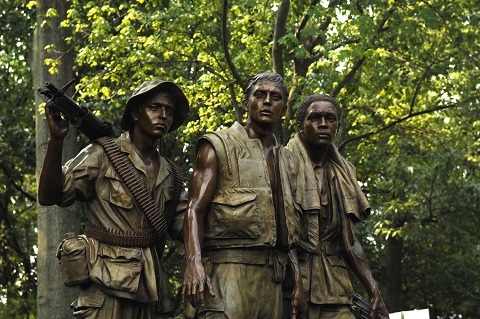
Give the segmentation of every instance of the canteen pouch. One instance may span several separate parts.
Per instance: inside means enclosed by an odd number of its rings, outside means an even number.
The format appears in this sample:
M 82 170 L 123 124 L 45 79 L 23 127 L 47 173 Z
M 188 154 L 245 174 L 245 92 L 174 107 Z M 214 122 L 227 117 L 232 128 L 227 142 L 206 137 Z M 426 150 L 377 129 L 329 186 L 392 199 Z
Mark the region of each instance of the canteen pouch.
M 64 234 L 64 238 L 58 247 L 56 256 L 59 260 L 62 275 L 64 283 L 67 287 L 83 286 L 90 283 L 88 262 L 87 258 L 88 248 L 88 243 L 85 235 L 76 236 L 74 232 Z

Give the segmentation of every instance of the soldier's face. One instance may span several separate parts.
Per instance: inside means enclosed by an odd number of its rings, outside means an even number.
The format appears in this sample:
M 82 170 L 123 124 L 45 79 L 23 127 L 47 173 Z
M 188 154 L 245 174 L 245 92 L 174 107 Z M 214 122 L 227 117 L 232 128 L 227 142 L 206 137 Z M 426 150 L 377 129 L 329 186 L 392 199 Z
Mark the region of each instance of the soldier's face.
M 307 109 L 304 121 L 299 126 L 302 135 L 305 141 L 309 144 L 319 146 L 332 144 L 338 129 L 338 115 L 336 107 L 331 103 L 327 101 L 314 101 Z
M 256 84 L 253 88 L 248 100 L 244 101 L 244 104 L 248 112 L 248 116 L 249 120 L 258 124 L 276 124 L 286 112 L 286 98 L 283 94 L 282 88 L 281 86 L 267 80 L 263 80 Z
M 167 93 L 162 93 L 146 101 L 143 106 L 138 109 L 133 111 L 131 115 L 135 122 L 138 129 L 146 134 L 156 138 L 160 138 L 167 134 L 173 121 L 174 109 L 174 102 L 171 96 Z

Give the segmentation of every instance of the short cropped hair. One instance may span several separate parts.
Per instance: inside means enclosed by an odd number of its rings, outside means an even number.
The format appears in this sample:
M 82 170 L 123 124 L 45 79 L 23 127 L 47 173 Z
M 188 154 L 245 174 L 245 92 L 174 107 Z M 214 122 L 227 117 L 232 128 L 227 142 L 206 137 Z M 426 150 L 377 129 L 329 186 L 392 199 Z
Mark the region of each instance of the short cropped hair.
M 320 94 L 314 94 L 316 95 L 311 95 L 307 97 L 300 103 L 298 108 L 296 112 L 296 121 L 302 124 L 305 119 L 306 113 L 306 112 L 309 106 L 313 103 L 319 101 L 325 101 L 330 103 L 334 105 L 337 110 L 338 120 L 339 121 L 340 121 L 341 115 L 341 108 L 337 100 L 333 97 L 328 95 Z
M 244 92 L 244 100 L 248 99 L 252 91 L 254 86 L 260 82 L 266 80 L 276 84 L 277 85 L 281 86 L 282 89 L 284 94 L 284 99 L 287 100 L 288 96 L 288 89 L 284 81 L 283 77 L 276 73 L 272 72 L 263 72 L 250 77 L 246 88 Z

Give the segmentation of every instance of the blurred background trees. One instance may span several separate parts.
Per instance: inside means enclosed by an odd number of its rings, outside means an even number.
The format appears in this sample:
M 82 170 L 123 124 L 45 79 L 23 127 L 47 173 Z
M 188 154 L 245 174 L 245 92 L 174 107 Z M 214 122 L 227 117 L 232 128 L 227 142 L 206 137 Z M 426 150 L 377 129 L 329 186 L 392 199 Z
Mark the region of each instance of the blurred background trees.
M 195 141 L 206 131 L 220 129 L 244 118 L 242 90 L 249 76 L 262 71 L 274 71 L 283 75 L 290 89 L 287 115 L 277 134 L 284 144 L 295 132 L 294 113 L 299 102 L 309 94 L 324 93 L 336 96 L 342 107 L 342 122 L 336 142 L 345 157 L 356 166 L 358 177 L 373 207 L 372 217 L 357 228 L 372 268 L 390 312 L 428 307 L 432 318 L 480 318 L 480 263 L 479 210 L 480 110 L 479 101 L 480 69 L 479 4 L 476 0 L 413 1 L 404 0 L 332 1 L 195 1 L 162 0 L 144 1 L 67 1 L 65 8 L 52 1 L 15 1 L 0 4 L 0 75 L 3 86 L 0 102 L 0 171 L 1 193 L 0 318 L 43 318 L 44 309 L 58 303 L 56 318 L 69 317 L 69 295 L 51 295 L 41 286 L 54 287 L 54 276 L 41 277 L 42 273 L 55 273 L 56 262 L 52 251 L 66 228 L 77 226 L 82 207 L 74 208 L 54 225 L 43 221 L 49 215 L 36 205 L 35 173 L 43 160 L 42 149 L 47 137 L 35 90 L 45 79 L 61 86 L 72 77 L 78 79 L 73 99 L 118 125 L 126 101 L 135 87 L 146 79 L 160 78 L 174 81 L 184 89 L 191 104 L 190 122 L 162 142 L 162 154 L 180 163 L 186 180 L 193 164 Z M 180 285 L 180 245 L 173 245 L 166 259 L 175 289 Z M 84 136 L 72 134 L 71 153 L 86 143 Z M 45 38 L 42 45 L 34 31 Z M 37 288 L 40 299 L 36 309 Z M 183 316 L 180 304 L 178 316 Z

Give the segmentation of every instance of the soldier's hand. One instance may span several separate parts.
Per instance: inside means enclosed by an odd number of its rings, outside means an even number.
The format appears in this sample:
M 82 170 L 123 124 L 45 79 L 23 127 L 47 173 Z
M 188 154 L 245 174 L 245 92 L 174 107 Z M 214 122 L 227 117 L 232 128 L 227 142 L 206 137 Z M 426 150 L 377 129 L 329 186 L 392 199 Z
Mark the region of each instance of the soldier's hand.
M 69 122 L 63 118 L 59 112 L 53 107 L 53 102 L 52 104 L 50 101 L 45 104 L 45 111 L 48 127 L 49 127 L 50 137 L 59 140 L 63 139 L 67 135 L 69 127 Z
M 292 295 L 292 319 L 308 319 L 309 317 L 309 308 L 307 299 L 305 294 L 301 288 L 301 291 L 297 291 L 297 289 L 294 289 L 294 291 Z
M 384 318 L 389 318 L 389 314 L 383 301 L 383 300 L 379 294 L 376 294 L 371 298 L 370 303 L 370 311 L 369 315 L 370 319 L 375 319 L 376 317 L 376 313 L 380 313 Z
M 211 284 L 210 279 L 206 274 L 202 263 L 199 257 L 193 259 L 187 260 L 183 283 L 182 290 L 182 304 L 188 298 L 192 306 L 197 309 L 205 306 L 205 296 L 204 291 L 206 286 L 208 289 L 209 294 L 213 297 L 215 296 L 213 288 Z

